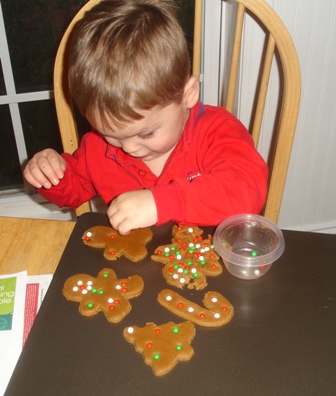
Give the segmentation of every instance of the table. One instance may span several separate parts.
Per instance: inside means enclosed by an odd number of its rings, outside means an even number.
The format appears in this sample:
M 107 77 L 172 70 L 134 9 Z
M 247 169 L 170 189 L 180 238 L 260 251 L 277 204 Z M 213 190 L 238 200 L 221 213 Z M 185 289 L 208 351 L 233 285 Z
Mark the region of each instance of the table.
M 231 322 L 220 328 L 203 328 L 196 325 L 196 335 L 192 343 L 195 353 L 190 362 L 179 362 L 167 376 L 155 377 L 150 367 L 144 363 L 142 356 L 134 350 L 134 346 L 125 341 L 122 334 L 124 328 L 133 325 L 143 326 L 148 322 L 162 324 L 171 320 L 179 324 L 183 320 L 161 307 L 156 300 L 158 293 L 168 286 L 162 276 L 162 265 L 151 261 L 149 257 L 138 263 L 132 263 L 123 258 L 113 263 L 105 260 L 101 251 L 84 245 L 81 240 L 83 233 L 94 224 L 108 225 L 106 216 L 91 213 L 80 216 L 73 231 L 8 387 L 5 396 L 46 395 L 51 396 L 100 395 L 154 396 L 191 395 L 231 396 L 258 395 L 331 395 L 336 393 L 336 235 L 291 231 L 284 231 L 286 251 L 265 276 L 257 280 L 247 281 L 235 278 L 225 271 L 218 277 L 208 278 L 208 286 L 204 291 L 184 290 L 179 293 L 200 304 L 206 291 L 213 290 L 220 292 L 234 305 L 235 313 Z M 67 301 L 62 294 L 62 287 L 68 277 L 77 273 L 87 273 L 95 276 L 104 267 L 112 267 L 120 279 L 137 273 L 143 277 L 146 286 L 140 297 L 131 300 L 132 310 L 120 324 L 109 324 L 102 313 L 85 319 L 78 312 L 78 303 Z M 154 238 L 147 246 L 150 253 L 159 245 L 170 243 L 172 223 L 153 228 Z M 213 228 L 202 227 L 206 232 L 213 232 Z
M 62 254 L 75 225 L 75 222 L 66 221 L 44 220 L 4 217 L 0 217 L 0 274 L 8 274 L 27 270 L 28 275 L 53 274 L 58 264 Z

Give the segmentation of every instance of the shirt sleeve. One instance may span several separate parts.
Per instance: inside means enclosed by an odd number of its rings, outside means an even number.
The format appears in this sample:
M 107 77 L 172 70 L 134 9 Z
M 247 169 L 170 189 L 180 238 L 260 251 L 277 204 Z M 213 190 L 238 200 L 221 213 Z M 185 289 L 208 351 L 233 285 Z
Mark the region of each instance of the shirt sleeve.
M 73 210 L 79 207 L 83 203 L 93 198 L 96 194 L 96 192 L 93 185 L 87 168 L 86 153 L 86 147 L 89 134 L 83 136 L 80 146 L 76 152 L 72 155 L 65 153 L 61 155 L 67 163 L 66 171 L 63 178 L 58 185 L 53 186 L 49 189 L 44 189 L 43 187 L 37 190 L 39 194 L 60 207 L 68 207 Z

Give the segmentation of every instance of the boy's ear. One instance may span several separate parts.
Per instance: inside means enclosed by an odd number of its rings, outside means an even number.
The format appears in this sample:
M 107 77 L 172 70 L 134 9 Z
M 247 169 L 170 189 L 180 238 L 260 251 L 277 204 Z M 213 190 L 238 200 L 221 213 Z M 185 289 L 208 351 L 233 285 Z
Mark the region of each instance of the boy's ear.
M 196 104 L 199 99 L 199 79 L 198 77 L 193 75 L 189 79 L 185 86 L 184 93 L 184 97 L 186 101 L 186 104 L 187 108 L 191 108 Z

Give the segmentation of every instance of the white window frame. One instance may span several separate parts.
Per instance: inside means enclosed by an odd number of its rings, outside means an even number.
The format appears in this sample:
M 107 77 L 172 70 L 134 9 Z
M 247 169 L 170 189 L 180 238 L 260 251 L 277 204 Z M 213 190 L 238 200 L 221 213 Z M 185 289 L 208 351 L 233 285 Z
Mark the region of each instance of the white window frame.
M 202 61 L 201 84 L 202 82 L 201 100 L 205 103 L 216 105 L 219 103 L 219 77 L 220 57 L 219 50 L 222 0 L 204 0 L 204 17 L 203 42 L 209 43 L 203 51 Z M 28 158 L 24 137 L 19 108 L 20 103 L 53 99 L 53 91 L 44 91 L 19 94 L 16 91 L 11 64 L 4 23 L 2 9 L 0 0 L 0 56 L 7 95 L 0 95 L 0 105 L 8 105 L 10 110 L 18 153 L 20 164 L 24 164 Z M 60 209 L 36 194 L 34 188 L 24 181 L 24 191 L 16 190 L 6 191 L 0 194 L 0 216 L 22 217 L 67 220 L 74 220 L 75 216 L 74 212 L 67 209 Z M 100 210 L 101 206 L 99 200 L 94 206 L 95 210 Z

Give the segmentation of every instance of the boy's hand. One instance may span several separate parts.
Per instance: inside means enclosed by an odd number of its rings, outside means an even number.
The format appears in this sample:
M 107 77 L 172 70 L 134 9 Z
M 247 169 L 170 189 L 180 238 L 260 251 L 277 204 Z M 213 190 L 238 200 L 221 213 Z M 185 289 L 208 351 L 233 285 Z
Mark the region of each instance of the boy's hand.
M 107 212 L 112 227 L 117 230 L 122 235 L 126 235 L 133 229 L 148 227 L 157 223 L 157 210 L 154 198 L 150 190 L 137 190 L 120 194 L 117 198 L 113 200 Z
M 55 150 L 51 149 L 46 149 L 42 151 L 37 153 L 33 157 L 28 163 L 25 168 L 23 172 L 24 177 L 30 184 L 36 188 L 41 188 L 42 186 L 47 189 L 51 188 L 52 185 L 57 185 L 64 176 L 64 173 L 66 169 L 66 162 Z

